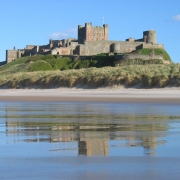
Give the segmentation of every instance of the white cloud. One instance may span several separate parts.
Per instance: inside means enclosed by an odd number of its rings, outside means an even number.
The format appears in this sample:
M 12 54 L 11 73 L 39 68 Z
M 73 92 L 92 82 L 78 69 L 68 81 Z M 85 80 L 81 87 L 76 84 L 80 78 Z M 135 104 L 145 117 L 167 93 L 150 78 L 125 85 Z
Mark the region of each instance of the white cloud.
M 177 16 L 173 16 L 173 19 L 177 21 L 180 21 L 180 15 L 175 15 Z
M 77 37 L 77 28 L 70 28 L 66 30 L 62 32 L 62 31 L 55 32 L 49 35 L 50 38 L 53 39 L 65 39 L 69 37 Z

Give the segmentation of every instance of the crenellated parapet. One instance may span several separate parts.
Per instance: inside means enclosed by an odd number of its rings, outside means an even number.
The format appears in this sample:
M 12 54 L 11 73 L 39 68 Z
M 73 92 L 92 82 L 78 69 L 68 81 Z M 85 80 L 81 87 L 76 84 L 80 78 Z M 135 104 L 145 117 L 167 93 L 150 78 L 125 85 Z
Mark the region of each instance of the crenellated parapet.
M 84 44 L 85 41 L 95 41 L 108 40 L 108 25 L 106 24 L 103 25 L 103 27 L 99 26 L 92 26 L 92 23 L 85 23 L 85 26 L 84 27 L 81 25 L 78 26 L 78 43 L 80 44 Z
M 78 25 L 78 39 L 72 38 L 57 40 L 50 39 L 49 44 L 45 45 L 28 45 L 22 50 L 17 50 L 15 49 L 6 51 L 6 59 L 7 63 L 11 62 L 11 61 L 23 56 L 27 56 L 41 54 L 46 55 L 44 54 L 63 55 L 78 55 L 82 56 L 95 55 L 103 53 L 109 53 L 113 54 L 124 53 L 128 53 L 139 49 L 150 48 L 159 48 L 164 49 L 164 44 L 157 44 L 156 36 L 156 32 L 153 30 L 143 31 L 143 37 L 139 39 L 132 38 L 132 37 L 128 38 L 124 41 L 112 41 L 108 40 L 109 28 L 108 24 L 103 24 L 103 26 L 93 26 L 91 22 L 88 23 L 85 23 L 86 26 Z

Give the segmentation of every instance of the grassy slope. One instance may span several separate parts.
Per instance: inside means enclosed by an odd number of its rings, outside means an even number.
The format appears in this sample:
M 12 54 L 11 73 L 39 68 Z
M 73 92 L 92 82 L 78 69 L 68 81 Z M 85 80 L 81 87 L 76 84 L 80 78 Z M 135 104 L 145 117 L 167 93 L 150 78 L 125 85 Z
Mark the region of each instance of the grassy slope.
M 160 87 L 164 87 L 168 85 L 180 85 L 180 65 L 172 64 L 168 65 L 162 64 L 153 65 L 155 64 L 137 65 L 133 65 L 117 67 L 109 67 L 113 65 L 113 60 L 111 56 L 98 56 L 91 60 L 78 61 L 74 62 L 68 58 L 60 58 L 55 56 L 49 55 L 44 56 L 38 55 L 39 56 L 25 57 L 21 58 L 14 61 L 10 63 L 0 67 L 0 88 L 33 88 L 37 87 L 42 88 L 69 87 L 74 87 L 78 85 L 86 85 L 90 87 L 96 88 L 102 86 L 127 85 L 125 86 L 131 87 L 142 83 L 142 88 Z M 95 68 L 97 67 L 104 67 L 102 68 Z M 147 53 L 146 51 L 141 53 Z M 87 69 L 80 69 L 85 68 Z
M 163 49 L 157 49 L 159 48 L 155 49 L 154 50 L 155 55 L 162 55 L 164 58 L 164 60 L 168 60 L 171 61 L 171 59 L 168 53 Z M 146 49 L 141 49 L 134 52 L 136 52 L 140 54 L 147 55 L 149 55 L 152 49 L 150 48 L 144 48 Z
M 117 66 L 118 65 L 122 65 L 120 66 L 129 65 L 137 65 L 138 63 L 138 65 L 155 64 L 164 64 L 164 61 L 159 59 L 155 59 L 145 60 L 138 58 L 134 59 L 132 59 L 117 61 L 115 62 Z M 154 53 L 155 55 L 159 55 L 163 56 L 163 58 L 166 62 L 167 63 L 172 63 L 171 59 L 168 53 L 163 49 L 157 49 L 159 48 L 155 49 L 154 48 Z M 144 48 L 146 49 L 142 49 L 131 52 L 131 53 L 135 53 L 143 55 L 150 55 L 152 50 L 151 48 Z
M 56 56 L 50 55 L 42 56 L 44 55 L 36 55 L 38 56 L 26 57 L 20 58 L 16 60 L 1 67 L 0 68 L 0 74 L 4 73 L 6 74 L 11 72 L 12 73 L 19 71 L 28 72 L 38 71 L 57 70 L 79 69 L 83 68 L 96 67 L 110 66 L 114 66 L 114 58 L 110 56 L 100 56 L 94 57 L 90 60 L 82 60 L 84 61 L 79 60 L 75 62 L 71 60 L 71 59 L 67 57 L 61 58 Z

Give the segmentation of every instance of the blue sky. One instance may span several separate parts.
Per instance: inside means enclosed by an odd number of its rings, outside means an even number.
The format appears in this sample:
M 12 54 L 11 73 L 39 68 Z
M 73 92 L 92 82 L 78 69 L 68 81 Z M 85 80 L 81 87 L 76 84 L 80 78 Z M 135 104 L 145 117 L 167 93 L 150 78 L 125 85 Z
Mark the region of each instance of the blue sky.
M 112 1 L 104 0 L 30 0 L 32 1 L 24 0 L 0 0 L 0 61 L 5 61 L 5 49 L 12 49 L 14 46 L 18 49 L 24 48 L 27 45 L 47 45 L 50 38 L 57 39 L 62 39 L 70 37 L 74 37 L 77 38 L 77 27 L 79 24 L 83 25 L 87 22 L 91 22 L 95 26 L 101 26 L 103 23 L 102 17 L 104 17 L 104 21 L 109 25 L 109 40 L 124 40 L 129 37 L 132 37 L 138 39 L 142 37 L 143 31 L 152 29 L 156 30 L 158 43 L 164 44 L 167 51 L 175 63 L 180 63 L 180 6 L 180 0 L 152 0 L 148 1 L 144 0 L 110 0 Z

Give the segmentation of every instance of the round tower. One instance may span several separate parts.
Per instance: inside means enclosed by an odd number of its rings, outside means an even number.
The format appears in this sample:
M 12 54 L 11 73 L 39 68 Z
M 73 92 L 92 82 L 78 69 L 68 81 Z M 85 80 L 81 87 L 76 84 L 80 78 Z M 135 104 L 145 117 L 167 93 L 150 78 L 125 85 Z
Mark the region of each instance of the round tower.
M 143 36 L 144 42 L 154 44 L 156 44 L 156 31 L 152 30 L 148 30 L 150 31 L 145 31 L 143 32 Z
M 118 43 L 114 43 L 110 46 L 112 47 L 112 52 L 116 53 L 120 53 L 120 44 Z

